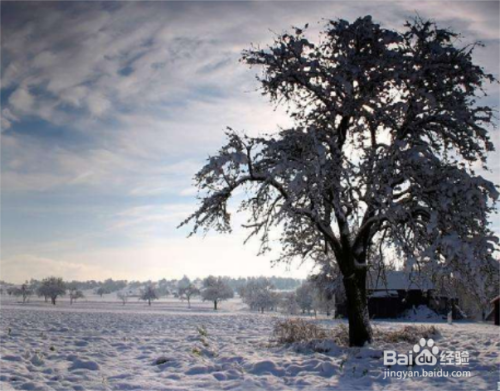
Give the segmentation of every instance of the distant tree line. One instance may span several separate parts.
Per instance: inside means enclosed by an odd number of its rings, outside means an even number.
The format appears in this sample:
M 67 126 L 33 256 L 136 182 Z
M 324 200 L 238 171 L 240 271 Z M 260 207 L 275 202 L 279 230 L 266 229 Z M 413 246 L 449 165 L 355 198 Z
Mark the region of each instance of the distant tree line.
M 191 280 L 185 275 L 182 279 L 163 279 L 156 281 L 133 281 L 108 279 L 103 281 L 65 281 L 58 277 L 51 277 L 41 280 L 32 279 L 19 286 L 0 281 L 0 294 L 7 294 L 22 298 L 23 303 L 28 301 L 32 295 L 43 297 L 45 301 L 56 305 L 58 298 L 68 295 L 71 304 L 84 297 L 83 291 L 91 291 L 101 297 L 114 293 L 124 306 L 132 296 L 146 302 L 151 306 L 154 301 L 162 297 L 172 296 L 186 302 L 189 309 L 192 298 L 199 297 L 204 301 L 213 302 L 213 310 L 218 310 L 221 302 L 233 298 L 236 291 L 251 308 L 263 312 L 271 309 L 276 311 L 278 307 L 278 291 L 292 292 L 301 285 L 302 280 L 290 278 L 274 277 L 266 278 L 262 277 L 236 278 L 217 276 L 209 276 L 204 279 Z
M 40 281 L 33 279 L 24 283 L 20 286 L 1 282 L 0 294 L 6 294 L 21 298 L 24 303 L 28 302 L 31 296 L 36 295 L 39 297 L 43 297 L 46 302 L 50 301 L 55 306 L 58 298 L 69 293 L 70 303 L 71 304 L 77 300 L 84 297 L 83 293 L 74 282 L 64 282 L 62 278 L 56 277 L 49 277 Z
M 198 288 L 203 285 L 203 279 L 198 278 L 191 281 L 186 275 L 181 279 L 174 279 L 168 280 L 164 278 L 155 282 L 151 280 L 145 281 L 135 281 L 107 279 L 103 281 L 90 280 L 84 281 L 65 281 L 68 285 L 81 291 L 92 290 L 97 294 L 101 296 L 123 290 L 125 287 L 131 290 L 140 289 L 144 289 L 145 287 L 154 285 L 159 296 L 167 296 L 172 295 L 177 296 L 179 283 L 181 285 L 188 280 L 194 284 Z M 276 290 L 295 290 L 303 281 L 299 279 L 278 277 L 267 278 Z M 250 281 L 262 279 L 262 277 L 235 278 L 222 276 L 221 278 L 233 291 L 237 292 Z M 9 288 L 15 288 L 15 285 L 0 280 L 1 289 L 0 293 L 6 293 Z M 28 286 L 37 288 L 42 282 L 42 280 L 32 279 L 24 284 Z
M 323 268 L 320 272 L 311 276 L 293 291 L 284 291 L 276 289 L 271 280 L 266 278 L 258 278 L 249 280 L 245 285 L 240 288 L 238 292 L 244 303 L 248 305 L 250 310 L 254 310 L 263 313 L 266 311 L 279 311 L 283 313 L 294 315 L 301 313 L 304 314 L 312 314 L 323 313 L 330 316 L 334 315 L 335 307 L 335 297 L 340 298 L 344 295 L 343 288 L 338 279 L 338 274 L 334 271 Z

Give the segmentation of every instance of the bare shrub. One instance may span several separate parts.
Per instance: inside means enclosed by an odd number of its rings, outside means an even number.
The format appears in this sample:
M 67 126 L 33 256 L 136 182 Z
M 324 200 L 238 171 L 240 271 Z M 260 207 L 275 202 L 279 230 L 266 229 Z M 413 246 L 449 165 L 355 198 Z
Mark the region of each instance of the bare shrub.
M 327 329 L 313 323 L 305 321 L 301 319 L 288 319 L 279 321 L 274 325 L 273 334 L 273 340 L 279 344 L 306 343 L 321 340 L 329 340 L 341 347 L 349 347 L 349 330 L 347 324 L 339 324 L 331 329 Z M 374 328 L 374 342 L 379 342 L 394 343 L 405 342 L 413 344 L 418 342 L 422 338 L 435 338 L 440 336 L 440 331 L 436 326 L 432 325 L 428 326 L 422 325 L 406 325 L 395 330 L 385 330 L 378 328 Z
M 323 339 L 329 338 L 329 333 L 321 327 L 315 324 L 299 319 L 286 319 L 288 320 L 279 321 L 274 325 L 273 334 L 274 339 L 281 344 L 287 344 L 301 342 L 308 342 L 312 340 Z
M 349 346 L 349 329 L 347 325 L 342 323 L 335 327 L 331 330 L 332 338 L 335 343 L 340 346 L 345 346 L 345 347 Z
M 388 330 L 374 329 L 374 339 L 382 342 L 397 343 L 401 342 L 416 343 L 422 338 L 428 339 L 432 337 L 433 338 L 440 336 L 440 330 L 436 326 L 432 325 L 428 326 L 422 325 L 406 325 L 399 329 L 395 330 Z

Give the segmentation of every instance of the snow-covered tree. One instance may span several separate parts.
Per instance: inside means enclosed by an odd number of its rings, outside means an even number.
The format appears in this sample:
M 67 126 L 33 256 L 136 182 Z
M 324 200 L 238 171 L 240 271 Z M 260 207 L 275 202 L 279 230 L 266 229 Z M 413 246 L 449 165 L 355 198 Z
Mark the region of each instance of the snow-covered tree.
M 372 339 L 367 306 L 366 283 L 367 270 L 375 260 L 373 253 L 395 252 L 411 273 L 430 262 L 441 273 L 473 284 L 481 295 L 485 276 L 494 273 L 498 264 L 493 257 L 497 240 L 487 224 L 498 194 L 494 185 L 475 173 L 474 168 L 485 164 L 488 151 L 494 150 L 489 135 L 494 110 L 478 101 L 487 83 L 496 80 L 473 61 L 474 45 L 458 48 L 457 34 L 420 19 L 406 23 L 402 32 L 384 29 L 367 16 L 350 23 L 342 19 L 328 22 L 321 39 L 316 43 L 306 38 L 307 26 L 276 37 L 274 44 L 265 49 L 253 48 L 243 53 L 243 62 L 264 68 L 260 79 L 263 91 L 273 102 L 285 104 L 295 126 L 267 137 L 247 137 L 229 129 L 227 143 L 195 176 L 202 202 L 198 210 L 183 223 L 194 222 L 193 234 L 201 228 L 230 232 L 229 200 L 237 188 L 246 188 L 248 196 L 241 205 L 250 214 L 250 236 L 259 235 L 263 251 L 269 250 L 270 232 L 281 226 L 282 262 L 326 252 L 326 261 L 339 266 L 348 302 L 350 345 L 361 346 Z
M 220 277 L 209 276 L 203 280 L 203 287 L 201 293 L 203 301 L 212 301 L 214 305 L 214 310 L 218 310 L 218 302 L 229 299 L 233 297 L 234 293 L 231 287 Z
M 297 315 L 300 310 L 300 308 L 297 302 L 297 300 L 295 292 L 287 292 L 282 295 L 279 305 L 282 311 L 283 312 L 290 315 Z
M 264 278 L 249 280 L 246 285 L 241 290 L 240 295 L 242 296 L 243 302 L 249 306 L 251 310 L 258 310 L 263 313 L 266 310 L 270 310 L 277 307 L 278 301 L 278 295 L 274 291 L 274 287 L 268 279 Z
M 305 281 L 301 286 L 296 289 L 295 295 L 296 301 L 303 313 L 310 313 L 310 311 L 314 309 L 313 305 L 316 292 L 315 291 L 315 286 L 309 281 Z
M 485 276 L 484 286 L 478 286 L 461 278 L 456 278 L 454 274 L 448 274 L 431 267 L 428 273 L 434 273 L 435 290 L 441 293 L 442 296 L 449 297 L 455 297 L 459 299 L 460 309 L 466 311 L 469 316 L 476 316 L 480 314 L 485 315 L 491 308 L 491 300 L 498 296 L 499 280 L 499 276 L 498 272 L 489 274 Z M 448 301 L 448 310 L 451 311 L 456 304 Z
M 122 303 L 124 305 L 127 303 L 129 296 L 127 292 L 123 291 L 122 292 L 118 292 L 117 295 L 118 298 Z
M 158 299 L 158 296 L 156 291 L 153 285 L 147 285 L 142 292 L 140 297 L 142 301 L 147 301 L 149 306 L 151 306 L 152 301 Z
M 56 305 L 56 301 L 58 297 L 66 294 L 66 285 L 62 278 L 54 277 L 49 277 L 41 281 L 40 285 L 37 289 L 37 294 L 46 298 L 50 298 L 53 305 Z
M 327 296 L 322 292 L 318 291 L 314 297 L 313 307 L 315 312 L 325 313 L 327 317 L 330 317 L 332 313 L 336 310 L 336 305 L 335 296 Z
M 345 293 L 340 272 L 337 265 L 326 262 L 322 262 L 319 271 L 309 277 L 309 281 L 314 285 L 315 291 L 313 306 L 316 310 L 325 312 L 327 316 L 331 315 L 332 311 L 336 309 L 336 300 L 343 301 L 345 298 Z
M 188 282 L 181 284 L 179 282 L 178 295 L 181 300 L 187 300 L 188 306 L 189 309 L 190 307 L 190 301 L 193 296 L 196 296 L 200 294 L 200 290 L 192 283 L 191 282 Z

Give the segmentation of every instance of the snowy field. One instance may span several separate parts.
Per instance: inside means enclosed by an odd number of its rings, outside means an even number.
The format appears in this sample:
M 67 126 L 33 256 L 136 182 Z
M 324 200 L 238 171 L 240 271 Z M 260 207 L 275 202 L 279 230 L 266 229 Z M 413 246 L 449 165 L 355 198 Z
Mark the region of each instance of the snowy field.
M 249 313 L 238 299 L 223 303 L 216 314 L 208 303 L 194 301 L 191 309 L 187 309 L 187 304 L 174 299 L 158 302 L 149 307 L 142 302 L 132 301 L 124 306 L 108 295 L 102 298 L 92 297 L 70 306 L 67 300 L 63 300 L 55 307 L 36 299 L 24 305 L 11 298 L 2 298 L 0 329 L 1 353 L 0 390 L 7 390 L 231 390 L 433 390 L 496 390 L 499 379 L 499 353 L 500 347 L 499 328 L 488 324 L 462 322 L 451 325 L 436 323 L 443 335 L 435 343 L 443 350 L 466 350 L 470 352 L 470 364 L 466 369 L 472 372 L 470 378 L 429 378 L 411 379 L 383 378 L 382 350 L 391 348 L 405 353 L 413 347 L 408 343 L 377 345 L 361 349 L 335 349 L 325 354 L 271 344 L 270 337 L 278 315 Z M 404 323 L 392 322 L 374 322 L 376 326 L 383 328 L 400 328 Z M 328 327 L 334 326 L 335 322 L 327 319 L 312 320 Z

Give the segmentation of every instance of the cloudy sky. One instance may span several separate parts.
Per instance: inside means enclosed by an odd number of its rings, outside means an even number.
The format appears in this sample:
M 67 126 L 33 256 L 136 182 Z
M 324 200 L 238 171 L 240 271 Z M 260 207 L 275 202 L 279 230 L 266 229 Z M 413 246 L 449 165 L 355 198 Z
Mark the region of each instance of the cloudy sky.
M 194 277 L 210 274 L 306 276 L 309 267 L 270 267 L 270 257 L 257 257 L 257 242 L 243 247 L 244 232 L 238 228 L 232 236 L 211 235 L 186 239 L 188 231 L 175 228 L 197 205 L 191 179 L 208 155 L 215 152 L 224 140 L 224 129 L 227 125 L 253 134 L 268 133 L 289 122 L 286 115 L 274 107 L 257 91 L 256 71 L 238 62 L 241 51 L 252 43 L 265 45 L 271 41 L 274 33 L 310 22 L 313 36 L 327 19 L 343 18 L 351 21 L 369 13 L 385 27 L 400 29 L 406 18 L 419 14 L 463 33 L 463 44 L 480 39 L 487 47 L 476 52 L 476 60 L 494 74 L 498 74 L 499 48 L 499 2 L 412 2 L 405 2 L 92 2 L 1 2 L 1 117 L 2 122 L 1 155 L 1 279 L 17 282 L 54 274 L 70 279 L 96 279 L 109 278 L 144 279 L 177 278 L 185 274 Z M 490 171 L 484 174 L 500 184 L 500 153 L 490 155 Z M 498 106 L 498 93 L 495 86 L 487 103 Z M 500 149 L 500 137 L 495 133 L 496 146 Z

